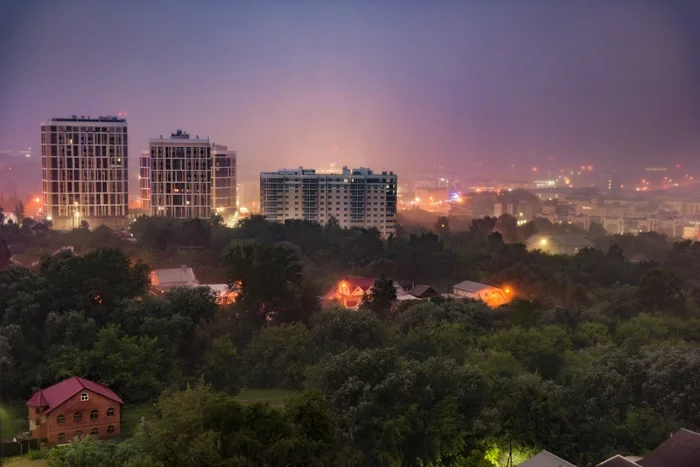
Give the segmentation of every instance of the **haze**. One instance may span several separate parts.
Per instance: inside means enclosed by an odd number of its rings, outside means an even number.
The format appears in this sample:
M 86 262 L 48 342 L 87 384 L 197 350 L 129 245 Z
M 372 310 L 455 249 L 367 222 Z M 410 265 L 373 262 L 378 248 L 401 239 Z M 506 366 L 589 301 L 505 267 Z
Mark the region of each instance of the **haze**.
M 698 155 L 700 114 L 700 34 L 693 30 L 700 21 L 699 8 L 692 3 L 618 1 L 544 2 L 385 2 L 380 6 L 369 2 L 232 2 L 153 2 L 25 1 L 6 4 L 0 27 L 0 149 L 33 148 L 32 161 L 0 185 L 20 182 L 19 189 L 39 187 L 39 123 L 53 116 L 128 114 L 132 174 L 136 177 L 137 157 L 150 138 L 181 128 L 239 151 L 239 180 L 254 179 L 257 172 L 301 165 L 320 168 L 332 162 L 395 170 L 399 174 L 444 170 L 463 175 L 516 177 L 535 163 L 612 165 L 677 163 L 692 164 Z

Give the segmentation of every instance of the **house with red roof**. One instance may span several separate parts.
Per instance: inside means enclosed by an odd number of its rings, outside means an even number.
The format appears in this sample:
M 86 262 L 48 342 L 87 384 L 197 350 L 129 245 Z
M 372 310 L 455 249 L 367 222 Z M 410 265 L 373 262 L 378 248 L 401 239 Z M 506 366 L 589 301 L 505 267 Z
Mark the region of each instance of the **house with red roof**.
M 27 401 L 30 432 L 33 438 L 45 440 L 51 445 L 62 444 L 72 441 L 76 436 L 85 436 L 90 435 L 102 439 L 112 438 L 120 436 L 121 408 L 124 402 L 107 386 L 75 376 L 37 392 Z

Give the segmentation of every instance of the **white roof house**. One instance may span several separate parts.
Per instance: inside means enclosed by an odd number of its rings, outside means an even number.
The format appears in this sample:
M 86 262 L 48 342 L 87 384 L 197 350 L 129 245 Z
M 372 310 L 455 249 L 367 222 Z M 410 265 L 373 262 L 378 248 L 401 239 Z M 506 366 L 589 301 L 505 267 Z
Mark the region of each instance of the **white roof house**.
M 518 467 L 576 467 L 575 465 L 545 450 L 519 464 Z
M 502 289 L 472 281 L 465 281 L 455 284 L 452 288 L 452 295 L 462 298 L 467 298 L 484 301 L 490 306 L 498 306 L 507 302 L 508 300 Z
M 196 277 L 192 268 L 183 265 L 179 268 L 159 269 L 153 270 L 150 275 L 151 283 L 152 287 L 164 291 L 178 287 L 194 287 L 200 285 Z

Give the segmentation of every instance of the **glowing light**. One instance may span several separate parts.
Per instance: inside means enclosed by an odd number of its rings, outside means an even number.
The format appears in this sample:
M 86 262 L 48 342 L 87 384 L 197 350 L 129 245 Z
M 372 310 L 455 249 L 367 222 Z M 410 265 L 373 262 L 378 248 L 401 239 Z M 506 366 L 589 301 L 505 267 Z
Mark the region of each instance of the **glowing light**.
M 36 203 L 39 203 L 40 202 L 40 198 L 38 197 L 36 197 L 35 200 Z
M 541 239 L 540 244 L 544 246 L 548 244 L 548 242 L 546 238 L 542 238 L 544 239 Z
M 506 294 L 510 294 L 511 293 L 511 289 L 508 287 L 507 286 L 504 290 L 504 291 Z
M 536 166 L 532 168 L 533 173 L 534 172 L 538 172 L 539 168 L 538 170 L 538 166 L 537 168 Z
M 47 218 L 45 218 L 49 221 L 52 221 L 52 216 L 47 216 Z

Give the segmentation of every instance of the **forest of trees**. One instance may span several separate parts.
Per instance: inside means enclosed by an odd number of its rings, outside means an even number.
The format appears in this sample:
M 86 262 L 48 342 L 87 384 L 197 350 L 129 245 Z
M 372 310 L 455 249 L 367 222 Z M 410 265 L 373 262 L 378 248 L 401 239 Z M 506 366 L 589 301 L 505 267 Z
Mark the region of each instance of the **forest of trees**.
M 657 234 L 595 238 L 597 249 L 586 249 L 573 256 L 551 256 L 527 250 L 518 242 L 525 233 L 505 219 L 479 219 L 465 232 L 438 231 L 381 239 L 376 231 L 348 230 L 298 221 L 274 225 L 255 217 L 231 229 L 218 222 L 139 219 L 132 228 L 137 243 L 120 249 L 120 241 L 105 228 L 78 232 L 86 248 L 77 256 L 65 253 L 43 259 L 38 268 L 6 267 L 0 272 L 0 389 L 3 400 L 24 401 L 35 390 L 76 374 L 109 385 L 129 404 L 157 400 L 157 416 L 143 421 L 132 437 L 117 443 L 85 439 L 50 452 L 51 465 L 412 466 L 501 466 L 512 456 L 514 464 L 544 448 L 580 466 L 593 465 L 615 454 L 644 454 L 681 427 L 700 429 L 700 290 L 695 269 L 700 269 L 700 243 L 673 243 Z M 321 308 L 318 297 L 333 280 L 350 273 L 383 278 L 413 280 L 442 288 L 464 279 L 512 285 L 518 298 L 495 310 L 480 302 L 438 299 L 392 306 L 384 294 L 368 298 L 359 311 Z M 208 288 L 177 289 L 162 296 L 147 295 L 149 264 L 180 254 L 195 247 L 199 260 L 221 269 L 239 292 L 237 303 L 219 308 Z M 282 408 L 262 404 L 242 405 L 231 398 L 243 388 L 297 390 Z M 627 258 L 643 254 L 649 260 L 631 263 Z

